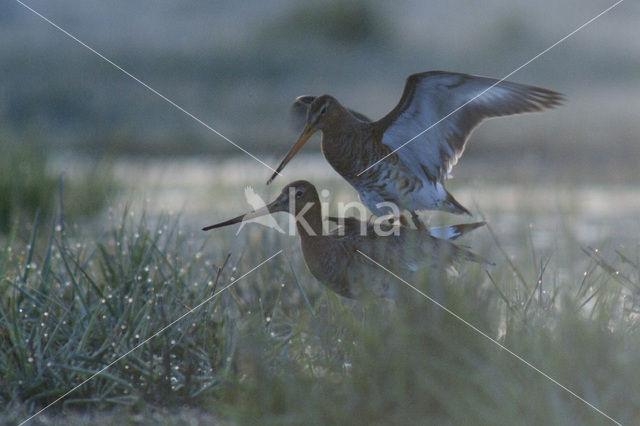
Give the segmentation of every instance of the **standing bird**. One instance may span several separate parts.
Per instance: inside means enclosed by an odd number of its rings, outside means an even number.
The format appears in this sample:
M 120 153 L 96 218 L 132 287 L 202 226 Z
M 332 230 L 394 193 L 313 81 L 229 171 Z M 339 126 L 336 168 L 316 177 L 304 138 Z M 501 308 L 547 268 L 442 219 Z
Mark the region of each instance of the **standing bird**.
M 230 225 L 254 218 L 278 212 L 288 212 L 295 217 L 297 230 L 300 235 L 302 252 L 305 262 L 313 276 L 333 291 L 347 298 L 354 298 L 367 295 L 388 296 L 390 278 L 387 273 L 371 262 L 366 256 L 395 271 L 413 272 L 423 267 L 442 268 L 462 260 L 472 261 L 484 264 L 488 262 L 466 249 L 457 246 L 448 240 L 434 237 L 423 231 L 402 227 L 397 234 L 385 232 L 376 234 L 373 224 L 367 223 L 362 229 L 360 220 L 353 218 L 345 218 L 342 227 L 328 234 L 323 235 L 321 204 L 315 187 L 307 181 L 296 181 L 286 186 L 275 200 L 263 208 L 214 225 L 203 228 L 204 231 Z M 478 223 L 449 227 L 434 228 L 434 233 L 453 239 L 485 223 Z M 289 211 L 289 205 L 293 205 L 296 211 Z
M 442 210 L 457 214 L 471 214 L 442 185 L 464 151 L 466 142 L 473 129 L 487 118 L 538 111 L 559 105 L 563 99 L 562 94 L 546 89 L 472 75 L 439 71 L 432 71 L 410 75 L 407 80 L 402 97 L 396 107 L 380 120 L 372 122 L 365 116 L 345 108 L 331 95 L 298 97 L 292 111 L 300 115 L 306 111 L 305 126 L 296 142 L 267 183 L 271 182 L 316 131 L 322 131 L 322 152 L 332 167 L 357 190 L 362 202 L 377 216 L 394 212 L 383 202 L 394 203 L 400 209 L 410 211 L 417 226 L 421 224 L 415 212 L 422 210 Z

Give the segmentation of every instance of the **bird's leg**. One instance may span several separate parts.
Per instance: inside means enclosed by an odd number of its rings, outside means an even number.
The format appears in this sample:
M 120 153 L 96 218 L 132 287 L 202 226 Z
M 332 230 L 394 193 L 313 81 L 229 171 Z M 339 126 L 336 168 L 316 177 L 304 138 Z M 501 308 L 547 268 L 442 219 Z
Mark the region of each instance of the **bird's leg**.
M 426 226 L 424 224 L 415 211 L 411 211 L 411 214 L 414 224 L 418 230 L 427 230 Z

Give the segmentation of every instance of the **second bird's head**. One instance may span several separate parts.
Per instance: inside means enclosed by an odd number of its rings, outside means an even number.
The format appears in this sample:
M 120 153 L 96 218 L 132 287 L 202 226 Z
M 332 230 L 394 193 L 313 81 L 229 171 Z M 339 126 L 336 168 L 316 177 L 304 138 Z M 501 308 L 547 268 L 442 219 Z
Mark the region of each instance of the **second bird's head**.
M 296 215 L 304 210 L 308 211 L 317 205 L 320 206 L 319 198 L 315 187 L 309 181 L 300 180 L 291 183 L 285 186 L 278 197 L 272 202 L 260 209 L 244 214 L 223 222 L 202 228 L 205 231 L 230 225 L 278 212 L 287 212 Z

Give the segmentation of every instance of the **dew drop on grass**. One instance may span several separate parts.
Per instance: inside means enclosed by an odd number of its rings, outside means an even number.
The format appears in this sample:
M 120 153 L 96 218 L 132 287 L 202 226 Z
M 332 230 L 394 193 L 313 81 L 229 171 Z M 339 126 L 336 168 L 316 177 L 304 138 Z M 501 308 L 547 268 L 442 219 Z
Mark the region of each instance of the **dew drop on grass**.
M 50 316 L 49 315 L 49 314 L 46 310 L 43 315 L 46 317 Z
M 31 357 L 28 357 L 27 361 L 30 363 L 34 363 L 34 358 L 30 356 Z
M 134 338 L 135 336 L 135 339 L 140 339 L 140 335 L 139 334 L 135 334 Z
M 131 303 L 129 304 L 133 303 L 134 299 L 130 297 L 128 299 L 128 303 Z
M 268 315 L 265 319 L 267 323 L 271 322 L 271 317 L 269 316 Z
M 173 338 L 170 342 L 171 345 L 175 345 L 176 343 L 176 342 Z
M 127 326 L 124 324 L 122 324 L 120 328 L 122 329 L 120 330 L 126 330 Z

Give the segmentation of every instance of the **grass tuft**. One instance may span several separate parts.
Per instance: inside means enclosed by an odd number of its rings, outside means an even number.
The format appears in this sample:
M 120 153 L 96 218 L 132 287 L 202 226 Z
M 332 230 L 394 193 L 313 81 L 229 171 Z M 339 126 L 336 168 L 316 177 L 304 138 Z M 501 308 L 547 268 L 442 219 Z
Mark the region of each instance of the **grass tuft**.
M 0 402 L 8 408 L 3 420 L 17 422 L 38 411 L 107 366 L 113 364 L 46 412 L 47 417 L 82 418 L 89 411 L 92 423 L 107 424 L 114 414 L 150 418 L 168 409 L 175 414 L 195 410 L 192 417 L 253 424 L 397 423 L 494 424 L 543 423 L 608 424 L 608 419 L 506 351 L 502 345 L 618 421 L 628 424 L 640 416 L 640 396 L 632 390 L 640 380 L 637 367 L 638 339 L 638 253 L 587 249 L 579 265 L 563 265 L 558 253 L 528 253 L 509 259 L 499 243 L 494 253 L 481 253 L 497 263 L 489 272 L 471 264 L 459 269 L 459 274 L 434 277 L 424 272 L 406 280 L 496 341 L 488 339 L 391 276 L 397 297 L 393 300 L 347 301 L 324 289 L 301 268 L 300 252 L 287 250 L 239 281 L 243 274 L 283 247 L 285 239 L 255 226 L 232 241 L 224 240 L 228 234 L 190 234 L 178 217 L 137 215 L 125 207 L 104 233 L 89 237 L 81 228 L 45 223 L 35 215 L 30 234 L 12 233 L 0 258 L 2 278 L 0 285 Z M 237 279 L 235 284 L 191 314 L 190 309 Z M 148 339 L 146 343 L 119 361 L 113 362 Z M 185 319 L 166 327 L 187 312 Z

